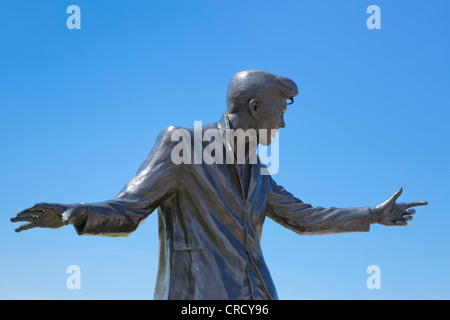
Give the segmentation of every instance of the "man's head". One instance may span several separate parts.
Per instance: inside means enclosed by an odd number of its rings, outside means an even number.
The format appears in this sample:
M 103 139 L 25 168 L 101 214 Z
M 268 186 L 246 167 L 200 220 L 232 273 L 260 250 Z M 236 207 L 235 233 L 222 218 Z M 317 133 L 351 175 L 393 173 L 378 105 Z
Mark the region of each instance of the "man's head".
M 288 104 L 285 100 L 290 100 L 289 104 L 293 104 L 293 99 L 298 93 L 297 85 L 291 79 L 259 70 L 246 70 L 238 73 L 232 78 L 229 84 L 227 94 L 227 114 L 237 114 L 243 120 L 245 119 L 248 128 L 255 129 L 258 133 L 262 128 L 267 130 L 267 137 L 262 136 L 258 136 L 258 143 L 265 145 L 269 145 L 271 141 L 271 130 L 277 130 L 281 127 L 285 126 L 283 115 Z

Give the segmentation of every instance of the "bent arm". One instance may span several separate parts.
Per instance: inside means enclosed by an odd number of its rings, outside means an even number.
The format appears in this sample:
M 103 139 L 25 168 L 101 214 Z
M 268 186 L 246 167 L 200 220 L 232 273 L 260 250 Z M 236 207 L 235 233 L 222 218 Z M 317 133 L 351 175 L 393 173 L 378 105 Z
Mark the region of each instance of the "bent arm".
M 268 198 L 268 204 L 266 210 L 266 215 L 279 224 L 301 235 L 313 235 L 334 234 L 350 232 L 366 232 L 370 230 L 371 218 L 371 207 L 347 208 L 336 208 L 332 207 L 328 208 L 317 207 L 313 207 L 309 204 L 304 203 L 280 186 L 272 179 L 270 192 Z

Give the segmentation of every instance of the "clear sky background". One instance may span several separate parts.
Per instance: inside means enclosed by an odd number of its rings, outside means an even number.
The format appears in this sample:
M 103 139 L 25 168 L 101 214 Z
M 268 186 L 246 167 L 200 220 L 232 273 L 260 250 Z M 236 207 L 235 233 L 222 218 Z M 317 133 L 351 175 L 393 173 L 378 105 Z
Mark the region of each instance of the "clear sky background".
M 449 234 L 450 168 L 450 2 L 442 0 L 426 1 L 323 1 L 249 1 L 245 0 L 195 1 L 46 1 L 2 0 L 0 4 L 0 108 L 1 112 L 0 203 L 0 299 L 152 299 L 158 263 L 158 241 L 156 211 L 128 238 L 78 236 L 72 226 L 55 230 L 34 229 L 18 234 L 13 229 L 19 226 L 8 221 L 18 212 L 38 202 L 74 203 L 79 202 L 97 202 L 113 198 L 133 176 L 151 148 L 159 131 L 169 125 L 193 127 L 194 121 L 215 122 L 225 109 L 225 94 L 229 80 L 238 71 L 255 68 L 290 77 L 298 83 L 300 94 L 285 115 L 287 127 L 280 132 L 280 167 L 274 178 L 289 191 L 311 205 L 345 207 L 378 205 L 403 186 L 401 201 L 429 201 L 429 205 L 418 209 L 413 221 L 406 228 L 373 226 L 370 232 L 321 236 L 300 236 L 267 219 L 263 230 L 262 249 L 281 299 L 450 299 L 450 238 Z M 66 8 L 73 3 L 81 8 L 81 30 L 68 30 Z M 381 8 L 381 30 L 368 30 L 366 8 L 373 3 Z M 75 264 L 81 268 L 81 290 L 68 290 L 66 268 Z M 366 285 L 369 265 L 378 265 L 381 271 L 381 289 L 369 290 Z

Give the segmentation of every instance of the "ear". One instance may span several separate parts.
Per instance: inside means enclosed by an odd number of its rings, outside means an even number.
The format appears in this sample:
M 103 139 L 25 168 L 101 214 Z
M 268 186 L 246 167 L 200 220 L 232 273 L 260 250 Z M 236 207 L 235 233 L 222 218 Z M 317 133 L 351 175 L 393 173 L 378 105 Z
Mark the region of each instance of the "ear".
M 253 117 L 256 117 L 256 114 L 258 110 L 259 102 L 257 99 L 251 99 L 248 106 L 249 106 L 249 110 Z

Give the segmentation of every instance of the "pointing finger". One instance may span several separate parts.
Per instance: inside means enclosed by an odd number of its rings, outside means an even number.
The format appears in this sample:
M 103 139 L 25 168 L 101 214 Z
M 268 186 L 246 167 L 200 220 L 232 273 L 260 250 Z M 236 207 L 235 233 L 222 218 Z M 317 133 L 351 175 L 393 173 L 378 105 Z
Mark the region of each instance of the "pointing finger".
M 408 208 L 416 206 L 423 206 L 428 204 L 428 202 L 426 201 L 419 201 L 415 202 L 410 202 L 406 203 L 407 208 Z

